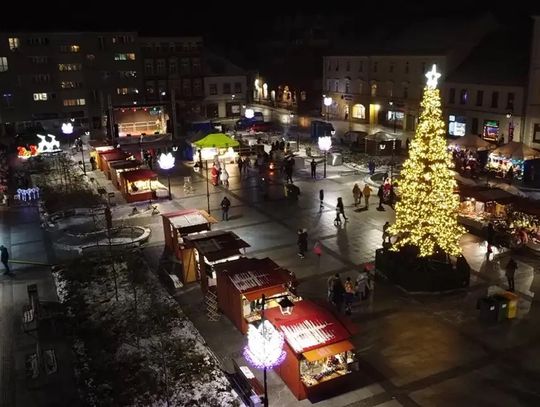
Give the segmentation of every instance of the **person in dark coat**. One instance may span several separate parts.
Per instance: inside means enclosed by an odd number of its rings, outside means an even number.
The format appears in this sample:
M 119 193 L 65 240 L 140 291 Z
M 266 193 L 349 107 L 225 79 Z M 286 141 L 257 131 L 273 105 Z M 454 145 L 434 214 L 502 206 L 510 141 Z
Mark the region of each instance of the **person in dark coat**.
M 322 188 L 319 192 L 320 206 L 319 210 L 322 211 L 324 208 L 324 191 Z
M 494 245 L 495 233 L 495 231 L 494 226 L 492 222 L 489 222 L 487 226 L 487 254 L 488 256 L 491 252 L 492 254 L 492 245 Z
M 230 200 L 226 197 L 225 196 L 221 202 L 222 214 L 222 220 L 224 220 L 228 221 L 229 219 L 228 213 L 230 208 L 231 204 Z
M 307 251 L 308 241 L 308 235 L 306 230 L 304 229 L 298 229 L 297 235 L 298 234 L 297 240 L 298 250 L 298 255 L 302 258 L 304 258 Z
M 12 275 L 12 273 L 9 267 L 8 260 L 9 262 L 9 254 L 7 249 L 4 245 L 0 245 L 0 260 L 3 265 L 4 265 L 5 269 L 4 275 Z
M 517 264 L 513 258 L 510 258 L 510 259 L 506 266 L 505 273 L 508 281 L 509 291 L 514 292 L 515 290 L 515 280 L 514 282 L 515 273 L 517 269 Z
M 377 209 L 383 211 L 384 209 L 382 205 L 383 201 L 384 195 L 383 185 L 381 185 L 378 190 L 377 194 L 379 198 L 379 205 Z
M 337 203 L 336 207 L 338 211 L 336 216 L 339 221 L 340 219 L 340 215 L 343 215 L 343 219 L 344 218 L 346 222 L 349 219 L 345 216 L 344 211 L 344 205 L 342 201 L 342 197 L 338 197 Z
M 343 284 L 340 278 L 338 276 L 338 278 L 334 280 L 334 285 L 332 295 L 332 301 L 336 307 L 337 311 L 340 312 L 341 310 L 344 299 L 345 289 Z
M 316 179 L 316 170 L 317 164 L 315 160 L 316 159 L 312 159 L 311 164 L 310 162 L 311 170 L 311 177 L 314 179 Z

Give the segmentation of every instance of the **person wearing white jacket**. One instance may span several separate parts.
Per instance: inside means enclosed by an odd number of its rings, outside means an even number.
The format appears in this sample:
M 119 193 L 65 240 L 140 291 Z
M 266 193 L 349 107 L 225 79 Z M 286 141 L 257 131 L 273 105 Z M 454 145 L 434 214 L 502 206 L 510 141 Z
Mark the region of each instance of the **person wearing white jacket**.
M 229 180 L 229 175 L 224 165 L 221 170 L 220 176 L 220 180 L 221 182 L 224 186 L 228 187 L 229 185 L 228 178 Z

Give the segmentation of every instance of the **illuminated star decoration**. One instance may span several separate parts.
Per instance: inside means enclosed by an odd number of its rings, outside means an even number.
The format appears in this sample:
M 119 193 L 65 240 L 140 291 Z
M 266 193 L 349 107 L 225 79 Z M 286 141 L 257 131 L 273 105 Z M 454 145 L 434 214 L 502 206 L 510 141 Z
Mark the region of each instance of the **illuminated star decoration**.
M 37 134 L 37 137 L 41 139 L 41 140 L 38 145 L 37 150 L 39 153 L 56 151 L 60 149 L 60 144 L 59 142 L 54 135 L 49 134 L 44 136 L 45 135 L 41 135 Z M 52 140 L 50 141 L 46 141 L 47 137 L 48 137 Z
M 175 163 L 175 159 L 173 155 L 170 152 L 166 154 L 162 153 L 158 159 L 158 163 L 161 169 L 166 170 L 168 170 L 174 167 Z
M 427 86 L 429 89 L 433 89 L 437 88 L 437 84 L 438 80 L 441 76 L 441 75 L 436 69 L 436 65 L 434 64 L 433 63 L 431 71 L 428 71 L 425 75 L 427 79 Z
M 257 329 L 254 325 L 250 325 L 248 331 L 248 343 L 244 350 L 243 354 L 247 361 L 255 367 L 261 369 L 272 368 L 282 363 L 285 358 L 286 354 L 283 350 L 284 340 L 284 335 L 276 330 L 269 321 L 265 320 Z

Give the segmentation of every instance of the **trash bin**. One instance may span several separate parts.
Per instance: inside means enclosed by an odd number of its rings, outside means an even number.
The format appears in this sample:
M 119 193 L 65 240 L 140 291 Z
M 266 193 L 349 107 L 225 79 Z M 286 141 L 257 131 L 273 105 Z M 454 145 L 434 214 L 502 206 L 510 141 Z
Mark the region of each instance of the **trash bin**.
M 514 293 L 507 291 L 497 294 L 499 295 L 506 298 L 508 301 L 508 318 L 511 319 L 515 318 L 517 315 L 518 296 Z
M 500 295 L 497 294 L 492 297 L 497 307 L 497 319 L 496 317 L 497 322 L 501 322 L 507 319 L 508 317 L 508 299 Z
M 498 307 L 492 297 L 486 297 L 479 299 L 477 306 L 481 312 L 479 316 L 481 320 L 488 322 L 497 322 L 497 309 Z
M 342 155 L 341 153 L 332 153 L 331 161 L 331 165 L 334 166 L 338 166 L 343 164 L 343 160 Z

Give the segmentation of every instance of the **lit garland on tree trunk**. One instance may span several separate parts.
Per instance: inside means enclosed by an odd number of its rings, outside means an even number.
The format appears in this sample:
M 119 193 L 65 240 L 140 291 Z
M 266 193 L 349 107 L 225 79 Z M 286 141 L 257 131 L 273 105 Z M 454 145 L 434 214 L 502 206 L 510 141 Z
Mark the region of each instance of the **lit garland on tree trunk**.
M 428 79 L 421 104 L 422 111 L 415 136 L 410 145 L 409 157 L 404 164 L 399 185 L 401 199 L 396 205 L 396 222 L 389 230 L 391 234 L 397 236 L 397 240 L 393 246 L 394 251 L 409 245 L 419 247 L 419 256 L 424 257 L 432 255 L 439 249 L 448 254 L 458 256 L 460 252 L 459 239 L 465 231 L 457 222 L 457 212 L 460 198 L 453 192 L 456 185 L 451 169 L 452 165 L 451 156 L 447 149 L 445 138 L 445 125 L 442 119 L 440 93 L 437 87 L 437 80 L 440 75 L 433 64 L 432 70 L 425 75 Z

